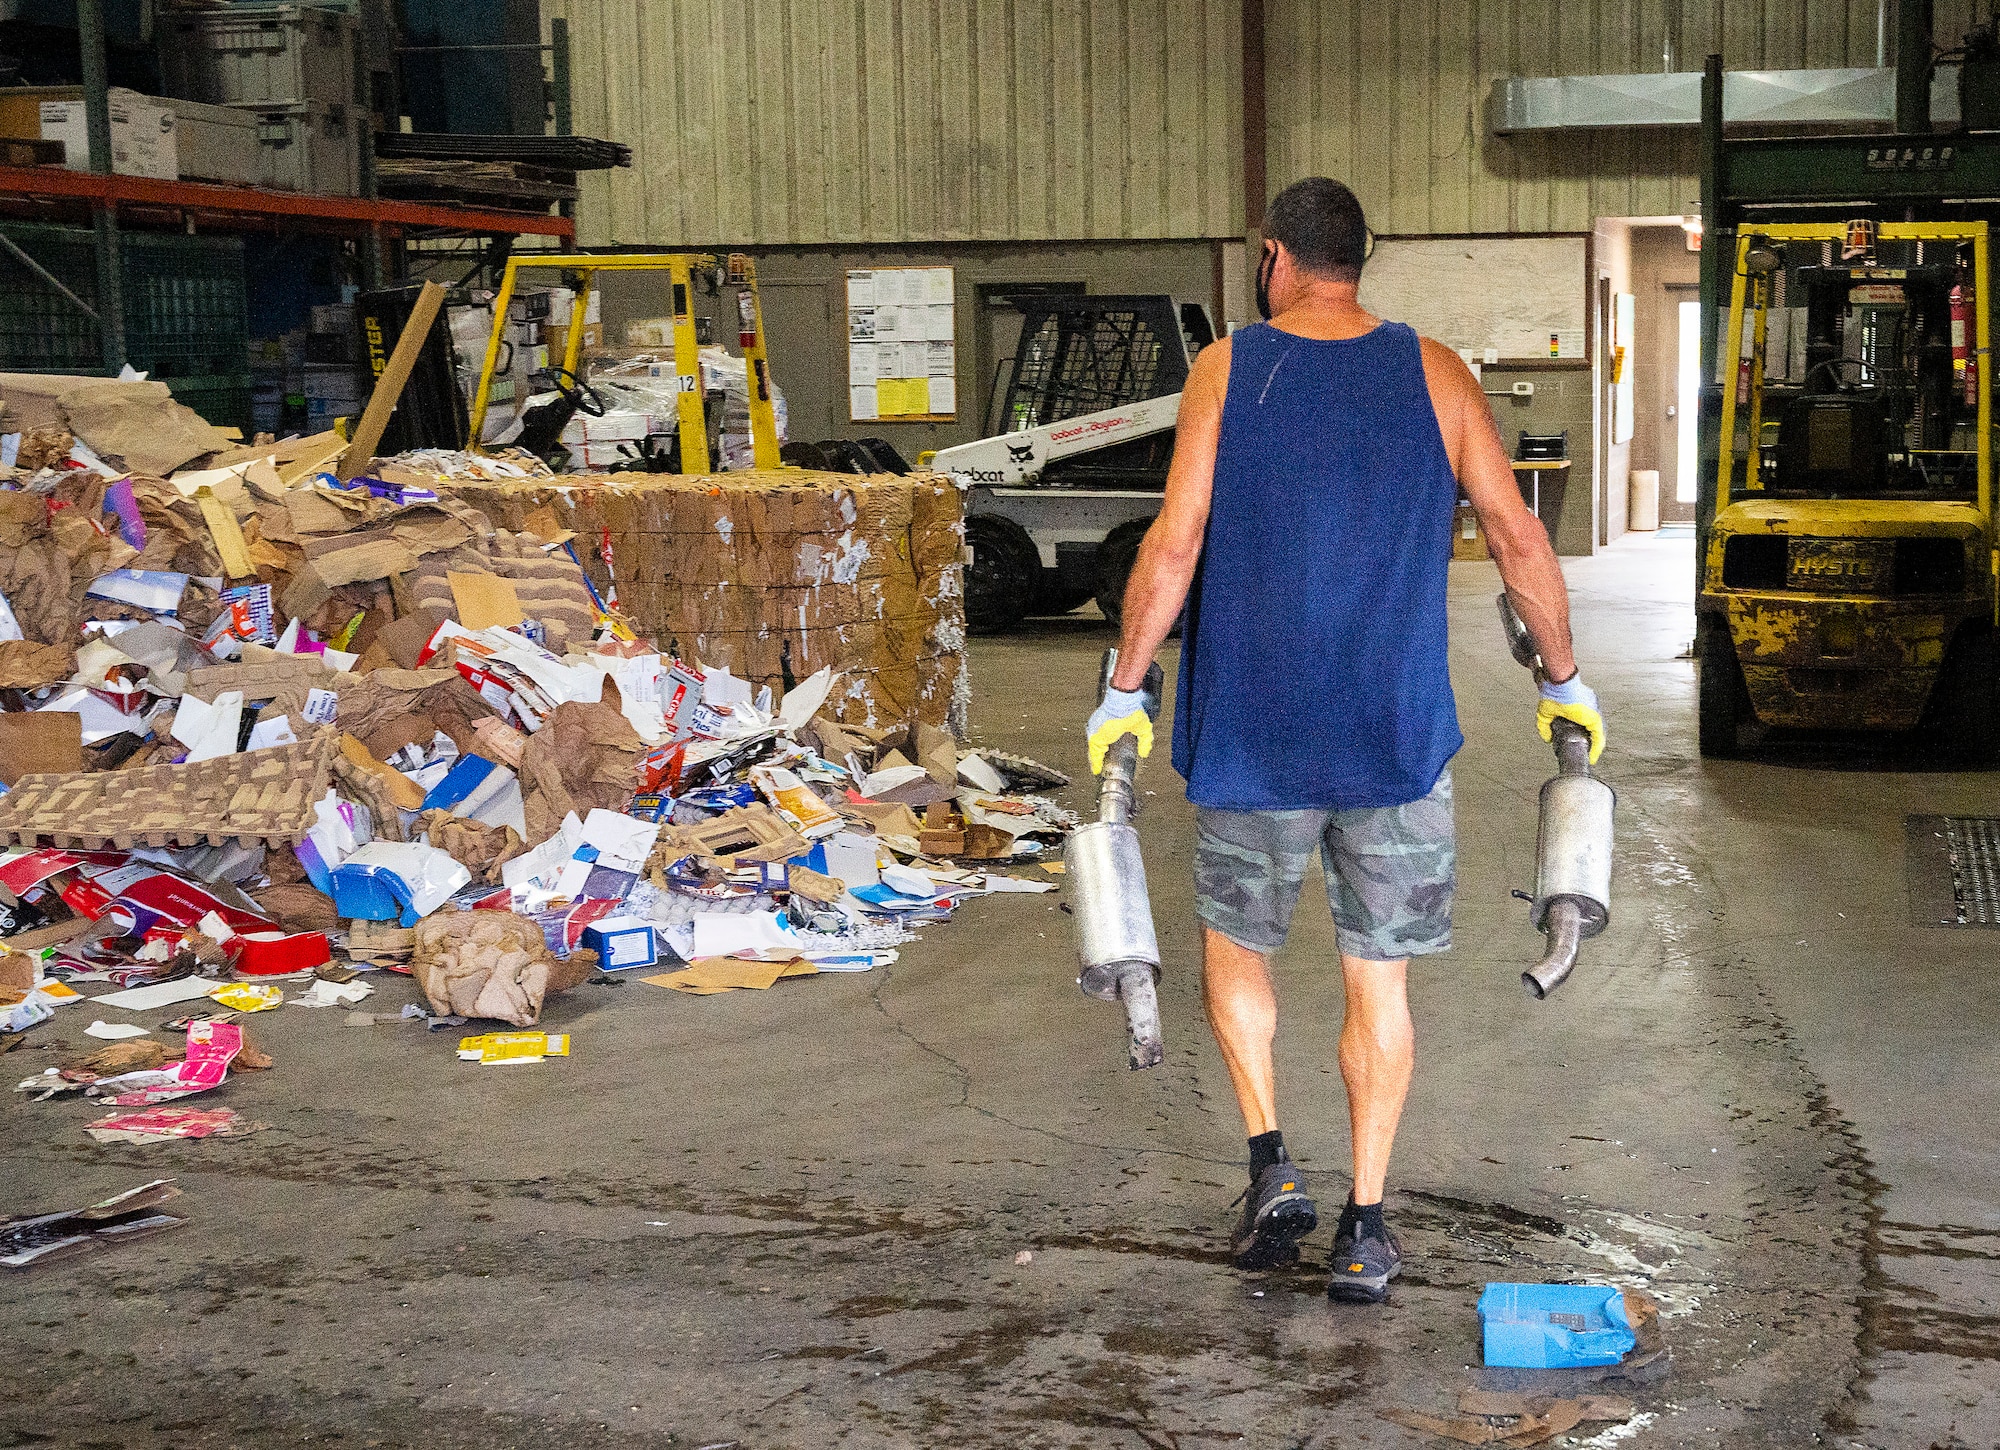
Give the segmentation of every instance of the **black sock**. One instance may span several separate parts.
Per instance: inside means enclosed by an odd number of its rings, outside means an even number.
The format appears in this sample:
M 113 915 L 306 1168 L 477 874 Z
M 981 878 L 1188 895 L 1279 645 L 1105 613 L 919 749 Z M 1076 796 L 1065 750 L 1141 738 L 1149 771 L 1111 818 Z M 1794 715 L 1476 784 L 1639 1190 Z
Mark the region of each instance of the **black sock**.
M 1288 1155 L 1284 1146 L 1281 1130 L 1273 1130 L 1247 1139 L 1250 1155 L 1249 1173 L 1254 1180 L 1266 1167 L 1281 1161 L 1288 1161 Z
M 1357 1205 L 1350 1194 L 1342 1212 L 1336 1236 L 1355 1238 L 1386 1238 L 1387 1233 L 1382 1214 L 1382 1206 L 1380 1202 L 1364 1206 Z

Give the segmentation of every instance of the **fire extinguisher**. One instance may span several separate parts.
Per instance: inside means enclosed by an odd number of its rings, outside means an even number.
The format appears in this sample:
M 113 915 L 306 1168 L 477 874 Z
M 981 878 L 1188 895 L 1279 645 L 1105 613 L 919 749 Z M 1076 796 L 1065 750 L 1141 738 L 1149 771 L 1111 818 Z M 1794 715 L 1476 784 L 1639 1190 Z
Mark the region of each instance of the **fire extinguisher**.
M 1746 306 L 1742 319 L 1743 332 L 1736 340 L 1739 358 L 1736 385 L 1736 404 L 1739 409 L 1749 407 L 1753 369 L 1754 309 L 1761 303 L 1766 280 L 1760 276 L 1752 279 Z
M 1960 278 L 1949 294 L 1952 360 L 1954 372 L 1961 386 L 1963 402 L 1970 407 L 1976 403 L 1978 362 L 1972 351 L 1972 289 L 1961 274 Z

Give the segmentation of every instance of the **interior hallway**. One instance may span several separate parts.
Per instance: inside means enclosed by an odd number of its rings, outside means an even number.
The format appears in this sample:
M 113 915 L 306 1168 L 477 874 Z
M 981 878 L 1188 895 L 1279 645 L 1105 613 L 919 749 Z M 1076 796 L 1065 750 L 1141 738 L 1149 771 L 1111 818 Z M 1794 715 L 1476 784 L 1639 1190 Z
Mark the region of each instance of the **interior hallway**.
M 83 1102 L 4 1102 L 9 1210 L 76 1206 L 157 1175 L 178 1175 L 192 1223 L 172 1235 L 0 1280 L 12 1352 L 0 1393 L 0 1444 L 126 1445 L 633 1446 L 1391 1446 L 1433 1443 L 1375 1416 L 1392 1403 L 1440 1409 L 1475 1379 L 1478 1289 L 1488 1280 L 1606 1277 L 1647 1285 L 1668 1307 L 1672 1376 L 1639 1396 L 1645 1418 L 1586 1444 L 1988 1446 L 2000 1441 L 2000 1226 L 1986 1170 L 2000 1138 L 1990 935 L 1910 927 L 1903 886 L 1905 813 L 1997 813 L 1993 777 L 1846 768 L 1819 746 L 1758 763 L 1704 764 L 1694 751 L 1689 542 L 1637 537 L 1570 561 L 1581 658 L 1607 709 L 1621 838 L 1613 925 L 1553 1000 L 1530 1002 L 1517 978 L 1540 944 L 1509 888 L 1531 886 L 1536 791 L 1553 763 L 1534 733 L 1532 688 L 1501 647 L 1490 564 L 1453 566 L 1454 671 L 1468 746 L 1456 765 L 1462 855 L 1456 950 L 1413 971 L 1420 1056 L 1388 1205 L 1411 1262 L 1387 1309 L 1330 1308 L 1320 1290 L 1327 1228 L 1296 1272 L 1240 1276 L 1223 1253 L 1245 1147 L 1225 1074 L 1200 1017 L 1188 871 L 1192 818 L 1161 751 L 1147 766 L 1144 835 L 1167 974 L 1168 1065 L 1127 1073 L 1117 1009 L 1079 996 L 1060 896 L 976 901 L 884 970 L 702 1000 L 635 983 L 556 998 L 544 1022 L 574 1034 L 574 1057 L 499 1073 L 457 1063 L 454 1036 L 287 1009 L 251 1019 L 277 1069 L 230 1079 L 226 1102 L 273 1127 L 253 1137 L 137 1148 L 92 1145 Z M 1344 1191 L 1345 1109 L 1333 1056 L 1341 1009 L 1327 910 L 1310 884 L 1281 967 L 1281 1119 L 1330 1220 Z M 1104 628 L 1079 618 L 973 646 L 975 739 L 1078 769 Z M 416 998 L 406 979 L 377 976 L 376 1011 Z M 23 1050 L 6 1057 L 16 1081 L 51 1059 Z

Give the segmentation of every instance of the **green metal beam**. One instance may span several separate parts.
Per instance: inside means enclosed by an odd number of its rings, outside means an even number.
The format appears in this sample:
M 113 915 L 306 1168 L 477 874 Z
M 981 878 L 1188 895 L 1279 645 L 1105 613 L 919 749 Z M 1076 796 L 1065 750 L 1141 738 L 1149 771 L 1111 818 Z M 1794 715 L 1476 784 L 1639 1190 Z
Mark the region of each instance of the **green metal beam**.
M 81 78 L 83 83 L 89 170 L 102 176 L 113 172 L 108 76 L 103 0 L 78 0 L 77 7 Z M 93 206 L 100 331 L 105 369 L 118 373 L 126 362 L 122 297 L 122 270 L 119 226 L 115 210 L 106 202 Z
M 1724 71 L 1720 54 L 1710 54 L 1705 63 L 1702 100 L 1701 202 L 1703 230 L 1699 268 L 1701 332 L 1699 340 L 1701 367 L 1699 391 L 1695 570 L 1698 595 L 1709 527 L 1716 507 L 1719 435 L 1719 390 L 1712 385 L 1718 369 L 1716 320 L 1722 294 L 1723 259 L 1733 253 L 1733 231 L 1726 223 L 1721 183 L 1724 163 L 1723 124 Z
M 1888 135 L 1729 141 L 1720 158 L 1720 204 L 1730 208 L 1761 203 L 1821 201 L 1846 204 L 1892 201 L 2000 200 L 2000 133 L 1962 133 L 1954 135 Z

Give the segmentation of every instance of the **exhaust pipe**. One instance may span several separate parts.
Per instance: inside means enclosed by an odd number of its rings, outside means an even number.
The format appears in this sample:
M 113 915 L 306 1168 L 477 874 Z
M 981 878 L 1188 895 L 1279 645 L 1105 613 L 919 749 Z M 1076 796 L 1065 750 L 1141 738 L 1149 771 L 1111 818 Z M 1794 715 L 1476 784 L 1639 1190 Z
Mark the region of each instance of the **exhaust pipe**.
M 1088 996 L 1124 1002 L 1127 1017 L 1129 1066 L 1134 1070 L 1157 1066 L 1165 1059 L 1156 988 L 1160 963 L 1137 832 L 1131 822 L 1136 816 L 1137 738 L 1128 734 L 1109 747 L 1100 781 L 1098 819 L 1072 832 L 1065 852 L 1073 895 L 1080 970 L 1078 985 Z M 1164 677 L 1156 662 L 1150 666 L 1141 687 L 1148 716 L 1157 720 Z M 1116 663 L 1116 649 L 1105 652 L 1099 687 L 1107 686 Z
M 1559 771 L 1541 789 L 1537 841 L 1537 873 L 1530 914 L 1531 925 L 1545 934 L 1546 949 L 1542 960 L 1522 974 L 1523 985 L 1535 999 L 1544 999 L 1566 980 L 1575 966 L 1581 943 L 1601 933 L 1609 923 L 1615 791 L 1591 772 L 1589 732 L 1567 720 L 1556 720 L 1551 733 Z M 1498 602 L 1511 654 L 1540 679 L 1544 676 L 1538 649 L 1503 592 Z

